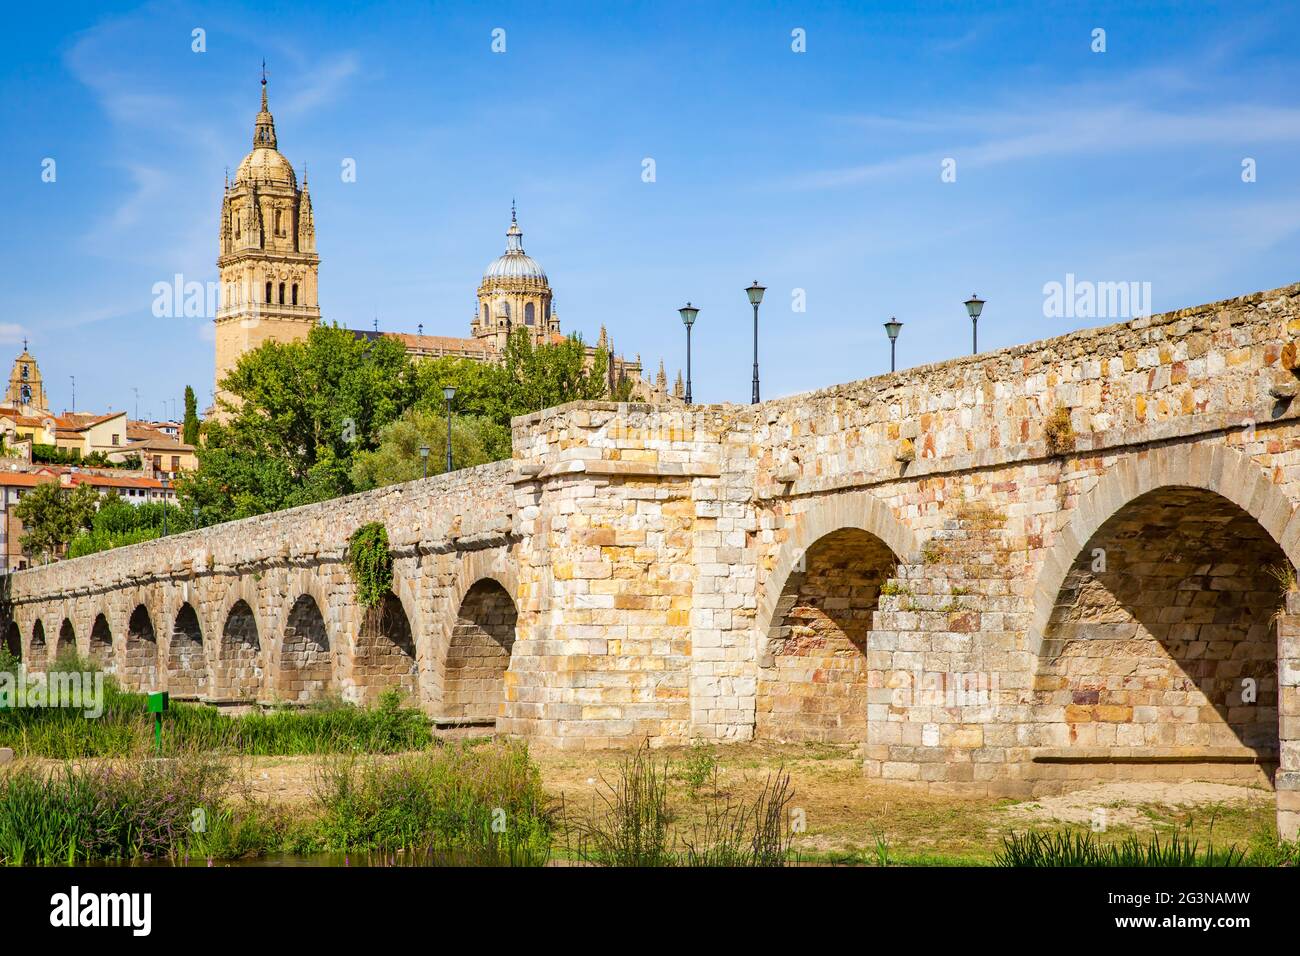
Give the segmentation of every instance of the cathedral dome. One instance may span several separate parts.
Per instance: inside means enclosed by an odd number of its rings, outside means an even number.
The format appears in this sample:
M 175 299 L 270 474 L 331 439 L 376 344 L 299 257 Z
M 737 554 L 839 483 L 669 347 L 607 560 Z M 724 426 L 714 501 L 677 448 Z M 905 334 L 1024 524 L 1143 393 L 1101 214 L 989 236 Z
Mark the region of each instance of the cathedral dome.
M 484 281 L 499 279 L 530 279 L 546 283 L 547 276 L 537 261 L 525 254 L 522 245 L 522 232 L 518 226 L 515 212 L 512 207 L 512 222 L 507 234 L 507 251 L 488 265 L 483 276 Z
M 296 186 L 296 175 L 291 163 L 277 150 L 272 148 L 256 147 L 241 162 L 236 173 L 236 181 L 241 183 L 252 182 L 271 182 Z

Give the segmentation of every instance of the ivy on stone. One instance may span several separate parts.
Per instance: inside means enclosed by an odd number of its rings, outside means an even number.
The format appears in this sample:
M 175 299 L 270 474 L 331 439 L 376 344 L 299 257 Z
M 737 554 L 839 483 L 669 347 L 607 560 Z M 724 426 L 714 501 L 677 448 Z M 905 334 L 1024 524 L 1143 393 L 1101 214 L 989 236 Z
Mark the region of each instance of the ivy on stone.
M 372 608 L 378 606 L 391 589 L 393 580 L 392 561 L 386 529 L 381 522 L 372 522 L 361 526 L 351 536 L 349 544 L 349 555 L 351 572 L 357 592 L 358 601 L 363 607 Z

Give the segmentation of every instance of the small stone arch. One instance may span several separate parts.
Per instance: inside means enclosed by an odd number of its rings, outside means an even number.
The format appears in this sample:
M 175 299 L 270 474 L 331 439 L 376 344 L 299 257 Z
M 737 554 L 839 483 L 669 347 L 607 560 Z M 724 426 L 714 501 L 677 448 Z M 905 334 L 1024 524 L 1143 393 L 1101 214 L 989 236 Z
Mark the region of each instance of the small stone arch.
M 223 616 L 221 640 L 217 650 L 214 698 L 223 702 L 248 702 L 257 700 L 263 685 L 263 655 L 259 628 L 255 613 L 248 601 L 241 597 L 233 601 Z
M 54 659 L 58 660 L 70 655 L 75 656 L 77 652 L 75 629 L 70 619 L 65 617 L 61 624 L 54 652 Z
M 151 690 L 156 688 L 158 679 L 158 653 L 156 636 L 150 611 L 143 602 L 135 605 L 128 618 L 124 660 L 121 675 L 126 687 L 136 690 Z
M 168 645 L 168 694 L 181 699 L 187 698 L 196 699 L 208 692 L 208 673 L 203 636 L 197 613 L 192 604 L 185 601 L 175 615 Z
M 10 620 L 7 625 L 5 633 L 5 647 L 8 652 L 20 662 L 23 658 L 23 653 L 21 631 L 17 621 Z
M 1069 512 L 1040 565 L 1032 592 L 1033 613 L 1026 649 L 1036 661 L 1042 654 L 1044 635 L 1056 605 L 1059 593 L 1079 554 L 1104 523 L 1132 501 L 1161 488 L 1182 487 L 1211 491 L 1230 501 L 1255 520 L 1279 546 L 1292 565 L 1300 568 L 1300 514 L 1286 494 L 1266 477 L 1258 465 L 1242 453 L 1225 445 L 1167 446 L 1148 449 L 1113 464 L 1091 490 L 1081 495 L 1075 508 Z
M 364 609 L 354 648 L 352 667 L 353 682 L 359 703 L 371 703 L 387 690 L 398 690 L 405 698 L 414 699 L 417 693 L 418 676 L 415 634 L 403 602 L 393 591 L 388 591 L 376 606 Z
M 318 600 L 310 590 L 304 590 L 287 607 L 281 632 L 275 687 L 276 697 L 287 702 L 307 703 L 335 688 L 333 650 L 325 617 Z
M 38 618 L 33 624 L 30 641 L 28 658 L 31 664 L 42 668 L 47 661 L 49 650 L 47 646 L 45 631 L 43 621 Z
M 110 672 L 114 669 L 113 635 L 105 613 L 98 613 L 94 619 L 90 632 L 88 646 L 88 655 L 93 662 L 104 670 Z
M 423 697 L 438 712 L 443 699 L 447 654 L 457 624 L 459 610 L 471 588 L 480 580 L 487 579 L 495 581 L 512 597 L 519 593 L 517 569 L 512 553 L 506 549 L 484 549 L 458 553 L 453 580 L 445 593 L 443 612 L 437 615 L 426 644 L 419 639 L 423 636 L 417 625 L 417 646 L 420 650 L 420 667 Z M 508 687 L 506 695 L 510 699 L 511 693 Z

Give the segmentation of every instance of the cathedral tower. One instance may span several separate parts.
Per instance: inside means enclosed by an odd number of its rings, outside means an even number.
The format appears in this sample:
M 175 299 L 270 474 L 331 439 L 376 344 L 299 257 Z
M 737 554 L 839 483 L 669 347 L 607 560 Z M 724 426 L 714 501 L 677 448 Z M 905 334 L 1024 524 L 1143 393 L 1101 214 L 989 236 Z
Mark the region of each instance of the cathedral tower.
M 233 184 L 227 179 L 222 205 L 218 264 L 222 299 L 216 317 L 216 379 L 218 396 L 222 379 L 233 369 L 241 355 L 268 341 L 287 342 L 303 339 L 320 321 L 317 280 L 319 260 L 316 250 L 313 215 L 305 176 L 300 189 L 293 167 L 278 150 L 274 121 L 268 107 L 265 72 L 261 82 L 261 109 L 256 118 L 251 150 L 239 165 Z
M 529 328 L 535 342 L 545 341 L 554 333 L 559 333 L 559 320 L 552 307 L 552 293 L 546 274 L 536 260 L 525 254 L 513 202 L 511 223 L 507 233 L 507 250 L 486 268 L 478 290 L 478 310 L 470 328 L 475 338 L 489 340 L 494 348 L 503 350 L 512 329 L 520 327 Z

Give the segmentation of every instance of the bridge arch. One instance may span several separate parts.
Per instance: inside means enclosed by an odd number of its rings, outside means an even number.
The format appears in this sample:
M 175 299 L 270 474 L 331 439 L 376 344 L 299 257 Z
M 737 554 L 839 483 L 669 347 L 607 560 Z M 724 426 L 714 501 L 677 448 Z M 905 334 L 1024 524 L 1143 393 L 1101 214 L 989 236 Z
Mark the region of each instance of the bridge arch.
M 156 634 L 151 613 L 145 602 L 135 604 L 127 619 L 125 650 L 122 671 L 122 676 L 127 687 L 136 690 L 150 690 L 157 687 L 158 677 L 158 651 Z
M 787 517 L 788 535 L 762 585 L 756 617 L 759 644 L 765 640 L 789 575 L 810 547 L 816 542 L 832 532 L 852 528 L 867 532 L 880 540 L 903 562 L 911 562 L 920 553 L 920 544 L 912 530 L 899 520 L 888 505 L 867 490 L 836 494 L 810 501 L 800 510 Z
M 1216 493 L 1256 520 L 1261 528 L 1276 542 L 1292 565 L 1300 568 L 1300 516 L 1289 496 L 1267 479 L 1260 467 L 1239 451 L 1220 444 L 1154 448 L 1111 465 L 1092 489 L 1081 495 L 1077 506 L 1070 512 L 1039 567 L 1032 594 L 1033 614 L 1026 649 L 1035 657 L 1041 656 L 1043 637 L 1065 580 L 1080 553 L 1104 523 L 1131 501 L 1160 488 L 1179 486 Z
M 77 647 L 75 629 L 70 619 L 65 617 L 61 623 L 53 658 L 57 660 L 68 655 L 76 655 Z
M 21 631 L 17 621 L 10 620 L 7 625 L 5 631 L 4 645 L 9 654 L 19 661 L 23 659 L 23 653 Z
M 494 724 L 504 715 L 507 699 L 513 695 L 508 677 L 517 635 L 518 612 L 514 597 L 498 577 L 485 574 L 461 593 L 443 661 L 441 715 L 448 722 L 481 725 Z
M 115 663 L 112 632 L 106 616 L 102 611 L 96 615 L 92 623 L 88 644 L 88 655 L 90 660 L 108 672 L 113 672 Z
M 375 607 L 357 609 L 362 613 L 352 654 L 352 681 L 356 690 L 358 703 L 371 703 L 387 690 L 397 690 L 409 701 L 418 697 L 417 641 L 404 601 L 395 592 L 404 588 L 397 582 L 394 589 L 386 592 Z
M 256 701 L 261 694 L 264 684 L 264 655 L 261 636 L 262 631 L 253 605 L 238 591 L 227 600 L 220 617 L 221 637 L 215 649 L 214 676 L 212 698 L 221 702 L 242 703 Z
M 198 698 L 207 694 L 209 689 L 208 672 L 203 634 L 198 615 L 193 605 L 188 601 L 183 601 L 172 619 L 172 627 L 168 644 L 167 683 L 169 694 L 178 698 Z
M 307 703 L 335 689 L 336 685 L 334 659 L 336 643 L 332 638 L 326 616 L 328 606 L 318 588 L 310 583 L 297 587 L 286 602 L 275 648 L 273 685 L 274 696 L 280 700 L 297 703 Z
M 1215 766 L 1214 776 L 1270 782 L 1282 752 L 1280 677 L 1283 654 L 1277 628 L 1296 561 L 1284 544 L 1295 540 L 1292 502 L 1244 454 L 1225 447 L 1159 449 L 1119 463 L 1079 503 L 1040 571 L 1030 643 L 1036 679 L 1031 718 L 1041 761 L 1081 759 L 1148 763 L 1164 773 L 1170 759 Z
M 33 624 L 29 646 L 30 650 L 28 656 L 31 665 L 43 668 L 47 662 L 49 650 L 47 646 L 45 631 L 42 619 L 37 618 Z

